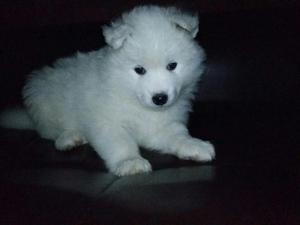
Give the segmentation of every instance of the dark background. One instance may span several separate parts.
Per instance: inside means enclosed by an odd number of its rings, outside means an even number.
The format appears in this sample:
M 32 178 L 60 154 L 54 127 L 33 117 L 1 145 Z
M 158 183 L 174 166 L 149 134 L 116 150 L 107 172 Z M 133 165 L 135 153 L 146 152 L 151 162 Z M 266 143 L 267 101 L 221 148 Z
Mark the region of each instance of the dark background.
M 150 175 L 141 175 L 128 178 L 117 178 L 107 173 L 102 162 L 88 145 L 67 153 L 56 152 L 52 142 L 40 139 L 35 132 L 0 129 L 0 224 L 174 224 L 300 224 L 299 190 L 300 186 L 299 119 L 299 100 L 300 74 L 299 39 L 300 4 L 296 1 L 231 1 L 227 0 L 213 1 L 151 1 L 163 5 L 175 5 L 185 9 L 200 12 L 200 32 L 197 38 L 208 54 L 207 67 L 188 127 L 193 136 L 211 140 L 216 145 L 217 159 L 211 164 L 200 164 L 179 160 L 174 157 L 143 151 L 144 156 L 153 164 L 154 172 Z M 130 7 L 150 1 L 124 1 L 43 0 L 1 0 L 0 8 L 0 109 L 22 104 L 20 92 L 27 76 L 32 70 L 51 63 L 57 58 L 71 55 L 77 51 L 88 51 L 100 48 L 104 44 L 100 27 Z

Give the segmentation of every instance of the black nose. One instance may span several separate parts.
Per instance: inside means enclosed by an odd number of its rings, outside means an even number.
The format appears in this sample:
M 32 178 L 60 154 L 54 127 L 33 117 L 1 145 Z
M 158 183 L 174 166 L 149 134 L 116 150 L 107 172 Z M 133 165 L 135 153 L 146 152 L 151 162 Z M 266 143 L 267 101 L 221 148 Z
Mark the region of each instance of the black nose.
M 152 98 L 153 103 L 156 105 L 162 106 L 163 105 L 167 103 L 168 99 L 168 95 L 164 93 L 157 93 L 159 94 L 155 94 Z

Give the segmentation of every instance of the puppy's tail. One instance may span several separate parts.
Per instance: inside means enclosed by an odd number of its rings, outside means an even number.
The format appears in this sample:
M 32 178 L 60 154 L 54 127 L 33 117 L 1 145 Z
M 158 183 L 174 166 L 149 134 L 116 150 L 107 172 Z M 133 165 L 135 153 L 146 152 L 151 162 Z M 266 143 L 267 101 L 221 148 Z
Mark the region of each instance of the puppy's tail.
M 0 126 L 5 128 L 20 129 L 34 129 L 34 126 L 32 121 L 25 109 L 19 108 L 15 108 L 17 109 L 12 109 L 4 111 L 5 112 L 0 113 Z

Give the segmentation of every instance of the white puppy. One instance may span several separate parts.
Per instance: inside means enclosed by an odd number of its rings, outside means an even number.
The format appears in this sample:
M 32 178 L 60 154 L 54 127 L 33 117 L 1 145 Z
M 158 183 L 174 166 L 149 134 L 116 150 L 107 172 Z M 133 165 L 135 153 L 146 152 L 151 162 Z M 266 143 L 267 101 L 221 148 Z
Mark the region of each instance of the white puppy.
M 56 148 L 60 150 L 68 150 L 79 144 L 89 143 L 104 160 L 110 172 L 120 176 L 152 171 L 150 163 L 139 154 L 139 146 L 165 153 L 173 154 L 182 159 L 189 159 L 199 161 L 211 161 L 215 155 L 214 148 L 210 143 L 191 137 L 188 132 L 186 125 L 197 83 L 203 71 L 202 63 L 205 57 L 204 51 L 194 40 L 198 30 L 198 20 L 197 16 L 185 13 L 173 7 L 167 8 L 152 6 L 140 6 L 123 15 L 109 26 L 103 27 L 103 32 L 107 45 L 99 50 L 84 54 L 78 54 L 72 57 L 58 60 L 53 66 L 34 71 L 24 88 L 23 93 L 26 110 L 10 111 L 3 114 L 1 120 L 2 126 L 25 129 L 35 129 L 44 138 L 54 140 Z

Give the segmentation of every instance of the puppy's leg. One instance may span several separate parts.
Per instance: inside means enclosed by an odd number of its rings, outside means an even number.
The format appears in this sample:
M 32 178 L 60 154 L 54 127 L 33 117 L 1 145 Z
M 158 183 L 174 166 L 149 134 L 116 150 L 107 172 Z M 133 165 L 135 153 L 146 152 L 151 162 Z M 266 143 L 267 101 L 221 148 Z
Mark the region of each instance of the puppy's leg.
M 98 129 L 96 128 L 90 130 L 88 137 L 89 142 L 100 156 L 103 158 L 110 172 L 111 172 L 118 176 L 133 175 L 133 174 L 149 172 L 152 170 L 150 163 L 139 154 L 139 149 L 136 143 L 132 137 L 128 134 L 126 130 L 121 127 L 102 127 Z
M 205 162 L 213 160 L 215 157 L 215 151 L 213 146 L 210 142 L 201 140 L 190 136 L 187 129 L 183 124 L 178 123 L 174 123 L 159 129 L 154 133 L 152 138 L 148 140 L 148 142 L 145 147 L 155 149 L 163 153 L 173 154 L 182 159 L 185 159 L 198 161 Z

